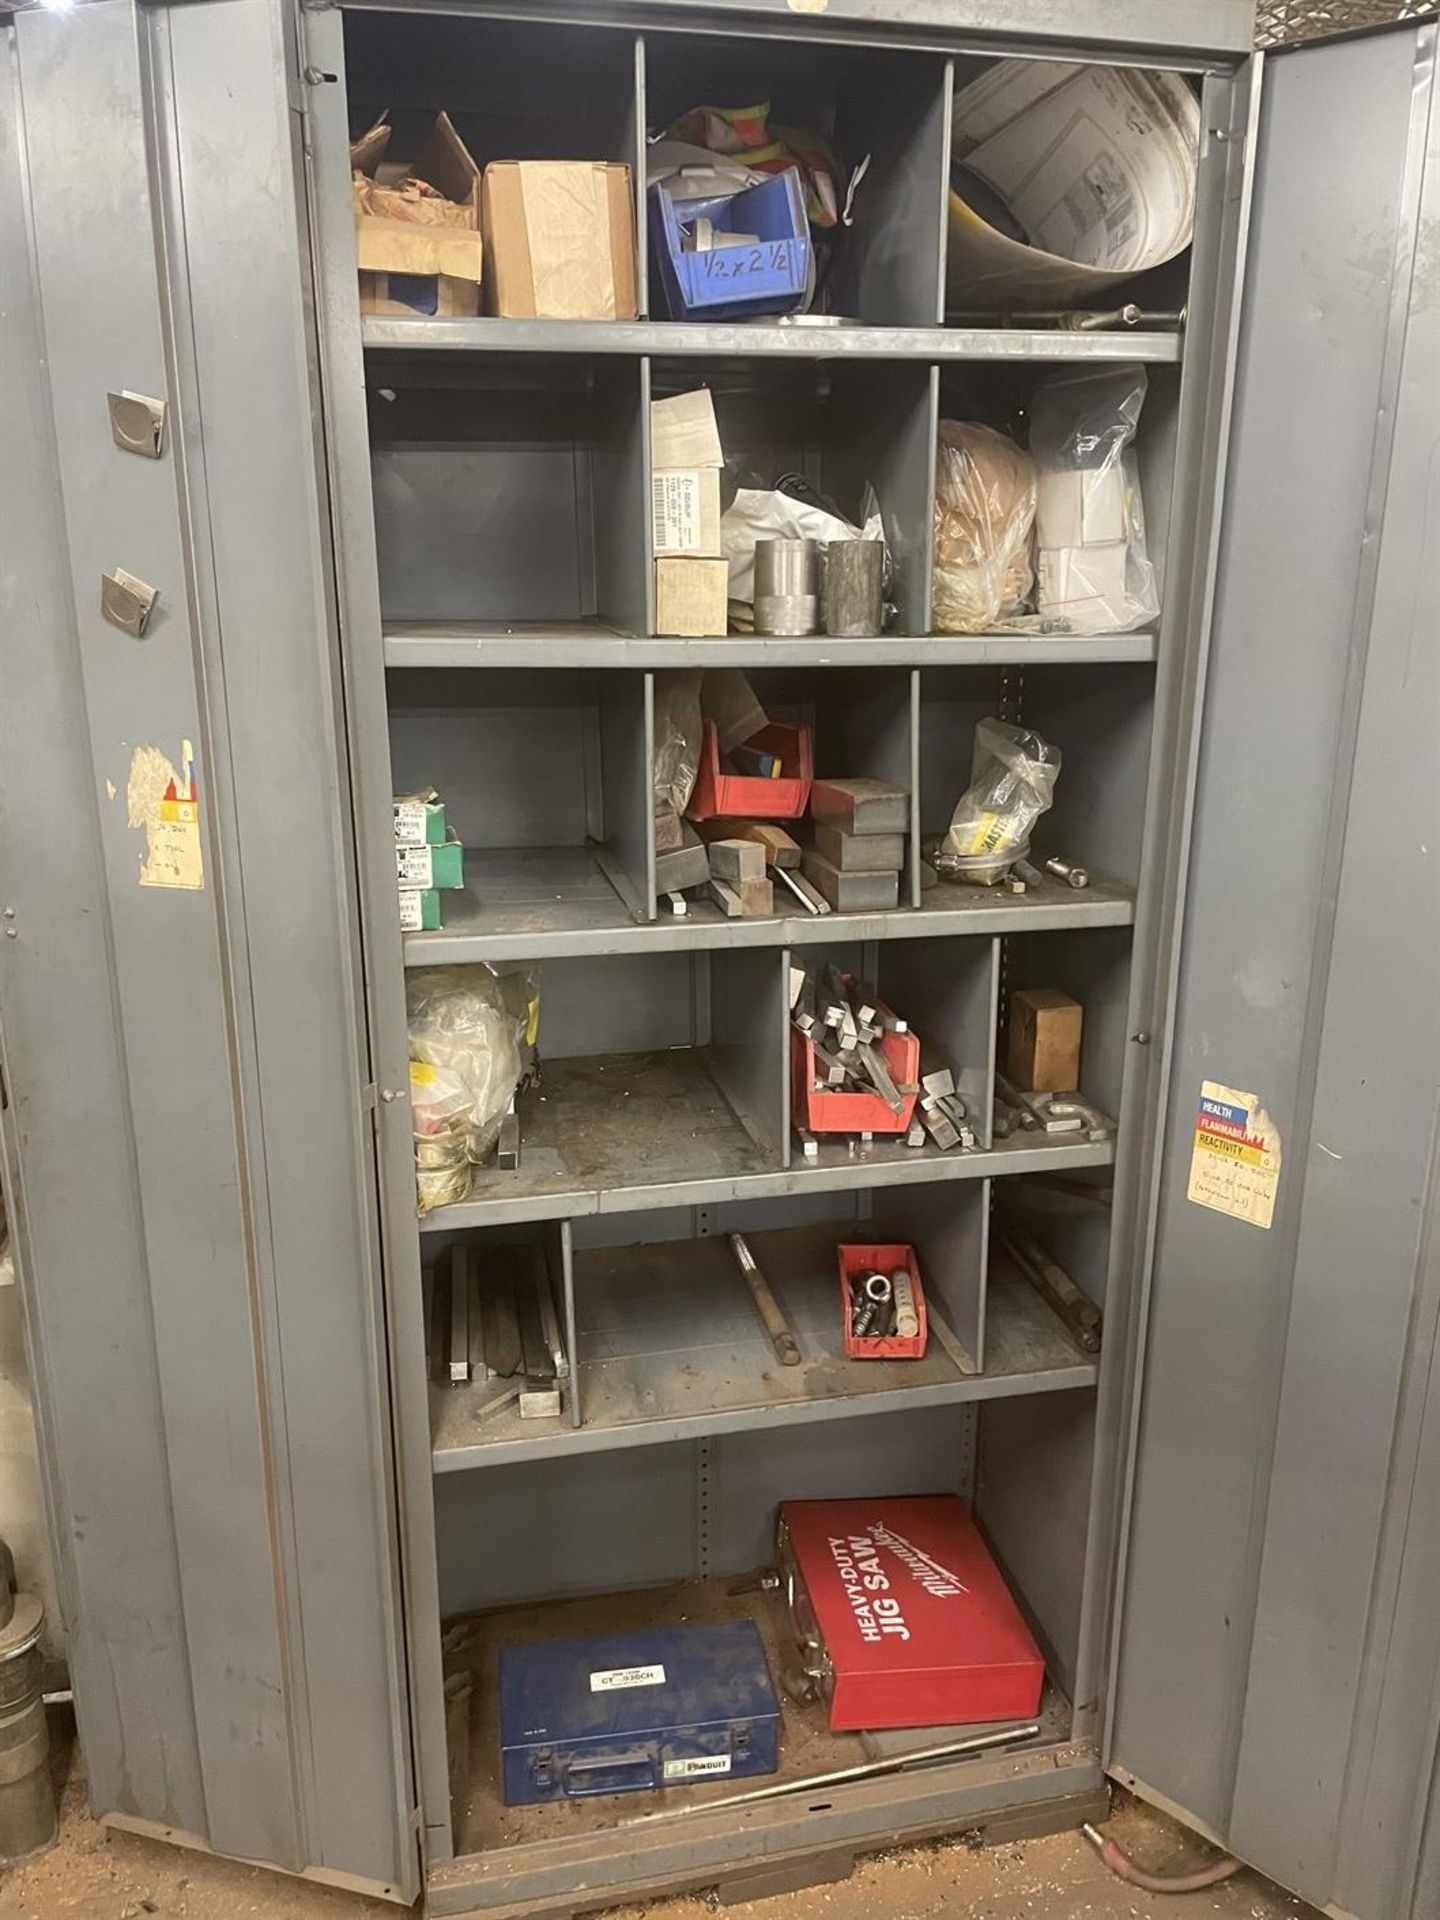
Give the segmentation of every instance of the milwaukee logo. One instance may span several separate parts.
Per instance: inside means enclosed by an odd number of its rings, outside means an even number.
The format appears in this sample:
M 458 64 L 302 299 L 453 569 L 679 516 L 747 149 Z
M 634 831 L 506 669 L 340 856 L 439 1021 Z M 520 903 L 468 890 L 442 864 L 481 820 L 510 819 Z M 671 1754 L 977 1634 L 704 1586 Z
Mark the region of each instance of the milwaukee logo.
M 959 1577 L 904 1537 L 881 1522 L 868 1528 L 868 1536 L 875 1546 L 885 1548 L 895 1556 L 925 1590 L 937 1598 L 951 1598 L 966 1594 L 969 1590 Z

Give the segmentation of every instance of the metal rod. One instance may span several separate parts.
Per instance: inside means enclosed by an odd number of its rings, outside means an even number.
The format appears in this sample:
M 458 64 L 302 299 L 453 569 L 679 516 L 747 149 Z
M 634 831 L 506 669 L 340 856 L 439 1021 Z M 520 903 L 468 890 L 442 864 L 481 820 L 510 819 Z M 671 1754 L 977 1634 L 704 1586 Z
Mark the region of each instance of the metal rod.
M 1042 1731 L 1038 1722 L 1029 1722 L 1007 1730 L 992 1731 L 906 1755 L 888 1757 L 849 1768 L 787 1782 L 773 1784 L 745 1792 L 707 1800 L 681 1808 L 667 1808 L 642 1815 L 624 1825 L 641 1824 L 654 1821 L 708 1813 L 764 1801 L 796 1793 L 804 1793 L 874 1777 L 1034 1738 Z
M 788 1322 L 743 1235 L 734 1231 L 729 1236 L 731 1246 L 749 1288 L 756 1308 L 781 1362 L 787 1366 L 800 1365 L 802 1355 Z

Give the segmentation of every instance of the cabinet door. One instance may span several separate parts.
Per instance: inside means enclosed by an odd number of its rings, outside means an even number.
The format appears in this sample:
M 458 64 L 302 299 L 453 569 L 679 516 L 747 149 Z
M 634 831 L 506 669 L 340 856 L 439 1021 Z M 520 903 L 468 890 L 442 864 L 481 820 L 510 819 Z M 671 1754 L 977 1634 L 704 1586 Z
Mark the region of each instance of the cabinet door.
M 1111 1770 L 1313 1902 L 1371 1920 L 1420 1920 L 1432 1861 L 1440 1654 L 1440 1384 L 1430 1385 L 1437 1317 L 1434 1150 L 1440 1070 L 1440 790 L 1436 744 L 1440 697 L 1440 282 L 1434 273 L 1439 215 L 1433 21 L 1272 55 L 1263 76 L 1249 248 L 1179 980 L 1168 1036 L 1168 1093 L 1118 1595 L 1108 1754 Z M 1245 1139 L 1273 1129 L 1279 1178 Z
M 303 91 L 282 7 L 258 0 L 138 8 L 113 0 L 78 10 L 21 12 L 9 23 L 0 115 L 0 361 L 5 429 L 0 720 L 0 994 L 7 1190 L 14 1204 L 80 1726 L 93 1805 L 119 1822 L 408 1900 L 419 1884 L 373 1189 L 373 1098 L 362 1046 L 361 996 L 309 338 L 308 249 L 297 211 Z M 164 403 L 158 450 L 142 404 L 122 406 L 118 441 L 107 396 L 128 393 Z M 140 632 L 135 593 L 118 570 L 159 593 Z

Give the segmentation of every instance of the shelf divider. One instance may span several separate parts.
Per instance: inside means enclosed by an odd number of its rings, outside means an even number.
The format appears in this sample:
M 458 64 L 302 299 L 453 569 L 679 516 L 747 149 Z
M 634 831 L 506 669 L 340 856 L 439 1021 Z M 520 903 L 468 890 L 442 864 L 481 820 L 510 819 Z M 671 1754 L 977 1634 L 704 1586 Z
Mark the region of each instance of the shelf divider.
M 744 951 L 694 963 L 710 966 L 710 1064 L 715 1080 L 752 1138 L 783 1165 L 789 1129 L 786 1078 L 777 1069 L 783 1057 L 789 1016 L 785 993 L 785 949 L 777 951 Z
M 985 1369 L 986 1267 L 991 1182 L 983 1179 L 958 1192 L 946 1183 L 906 1192 L 903 1211 L 897 1209 L 892 1218 L 894 1240 L 915 1245 L 927 1299 L 933 1300 L 974 1363 L 978 1375 Z M 876 1229 L 877 1239 L 890 1237 L 888 1230 Z
M 642 320 L 648 316 L 648 222 L 647 189 L 648 118 L 645 39 L 642 33 L 634 37 L 633 54 L 634 86 L 633 90 L 628 163 L 631 168 L 635 217 L 635 247 L 638 311 Z
M 606 674 L 600 683 L 600 773 L 605 844 L 596 849 L 596 859 L 639 923 L 654 918 L 654 833 L 650 770 L 653 747 L 653 678 L 647 674 L 636 679 L 624 674 Z

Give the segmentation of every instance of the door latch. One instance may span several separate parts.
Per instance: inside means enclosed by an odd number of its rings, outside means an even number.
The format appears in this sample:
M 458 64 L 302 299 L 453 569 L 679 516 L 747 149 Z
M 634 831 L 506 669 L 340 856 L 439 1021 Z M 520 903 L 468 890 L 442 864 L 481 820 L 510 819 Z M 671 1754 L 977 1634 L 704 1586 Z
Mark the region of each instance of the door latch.
M 143 637 L 159 591 L 118 566 L 113 572 L 102 576 L 101 591 L 101 613 L 107 621 L 137 638 Z
M 113 440 L 121 450 L 151 459 L 160 459 L 163 450 L 166 404 L 163 400 L 124 390 L 106 393 Z

